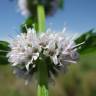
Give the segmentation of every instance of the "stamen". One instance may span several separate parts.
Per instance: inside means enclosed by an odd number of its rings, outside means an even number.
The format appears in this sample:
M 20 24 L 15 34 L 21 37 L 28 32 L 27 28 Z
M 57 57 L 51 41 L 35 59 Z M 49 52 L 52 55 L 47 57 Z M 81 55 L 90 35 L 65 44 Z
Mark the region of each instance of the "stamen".
M 13 40 L 15 40 L 15 38 L 9 34 L 8 33 L 8 37 L 12 39 Z
M 25 23 L 24 26 L 27 32 L 28 28 L 26 24 Z
M 79 44 L 78 44 L 72 48 L 71 47 L 72 50 L 79 47 L 85 43 L 87 41 L 85 41 L 83 42 Z
M 62 33 L 65 33 L 66 29 L 66 27 L 64 27 L 62 31 Z
M 75 64 L 78 63 L 76 61 L 66 60 L 63 61 Z

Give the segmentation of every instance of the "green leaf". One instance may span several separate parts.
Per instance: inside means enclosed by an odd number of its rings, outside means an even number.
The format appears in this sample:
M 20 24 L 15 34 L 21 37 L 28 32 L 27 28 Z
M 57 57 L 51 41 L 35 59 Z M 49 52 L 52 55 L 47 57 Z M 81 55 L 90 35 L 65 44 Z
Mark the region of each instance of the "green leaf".
M 10 48 L 8 47 L 9 43 L 5 41 L 0 41 L 0 64 L 8 64 L 8 58 L 6 56 L 8 52 L 9 50 L 10 52 Z
M 9 43 L 4 41 L 0 41 L 0 57 L 1 55 L 5 56 L 8 50 L 9 52 L 10 48 L 8 47 Z M 6 52 L 5 53 L 5 51 L 6 51 Z
M 0 65 L 4 65 L 9 64 L 8 59 L 6 56 L 0 56 Z
M 26 27 L 28 28 L 35 28 L 35 30 L 37 30 L 37 20 L 36 20 L 36 17 L 33 16 L 33 17 L 29 17 L 21 26 L 21 31 L 22 33 L 27 33 Z M 27 26 L 25 27 L 25 26 Z
M 91 49 L 89 48 L 94 49 L 96 49 L 96 32 L 94 32 L 94 29 L 89 30 L 88 32 L 86 32 L 79 37 L 75 40 L 76 44 L 78 44 L 85 41 L 85 45 L 84 43 L 79 50 L 79 52 L 81 52 Z

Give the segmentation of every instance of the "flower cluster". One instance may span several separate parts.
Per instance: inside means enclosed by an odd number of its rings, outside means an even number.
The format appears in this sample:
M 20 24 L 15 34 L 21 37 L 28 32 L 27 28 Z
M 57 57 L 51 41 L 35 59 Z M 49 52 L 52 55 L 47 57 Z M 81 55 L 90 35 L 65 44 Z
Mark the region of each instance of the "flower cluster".
M 35 63 L 38 59 L 42 58 L 41 55 L 42 54 L 47 58 L 46 60 L 44 59 L 46 63 L 44 64 L 49 64 L 47 65 L 52 67 L 48 67 L 48 71 L 52 71 L 54 73 L 55 68 L 56 70 L 63 69 L 65 72 L 66 68 L 66 65 L 76 63 L 77 60 L 79 56 L 76 50 L 76 46 L 73 40 L 71 39 L 66 38 L 66 36 L 63 36 L 63 34 L 51 32 L 48 31 L 48 32 L 36 34 L 36 31 L 33 29 L 29 28 L 28 30 L 27 28 L 27 33 L 21 33 L 21 35 L 18 35 L 16 39 L 10 45 L 11 50 L 7 55 L 7 56 L 9 59 L 9 61 L 16 70 L 17 73 L 21 73 L 22 76 L 23 74 L 26 78 L 32 76 L 33 72 L 36 72 L 37 70 L 37 64 Z
M 28 7 L 27 0 L 18 0 L 18 4 L 19 10 L 20 11 L 22 15 L 27 16 L 31 15 L 30 14 L 30 13 L 27 7 Z
M 34 14 L 38 14 L 34 12 L 36 11 L 36 7 L 38 4 L 42 4 L 44 6 L 45 10 L 45 14 L 48 15 L 53 15 L 57 10 L 59 8 L 63 6 L 63 0 L 18 0 L 18 6 L 20 11 L 23 16 L 28 16 Z

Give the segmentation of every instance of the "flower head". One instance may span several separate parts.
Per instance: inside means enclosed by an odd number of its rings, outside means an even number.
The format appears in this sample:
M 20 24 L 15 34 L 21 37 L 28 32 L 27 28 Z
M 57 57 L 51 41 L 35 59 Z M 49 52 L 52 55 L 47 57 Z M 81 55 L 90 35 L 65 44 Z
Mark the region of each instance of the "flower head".
M 61 33 L 47 32 L 39 34 L 36 34 L 36 31 L 33 29 L 29 28 L 28 30 L 27 28 L 27 33 L 21 33 L 21 35 L 18 35 L 16 39 L 14 40 L 12 44 L 10 44 L 11 51 L 7 54 L 7 56 L 9 59 L 9 61 L 12 65 L 15 70 L 15 74 L 16 73 L 20 75 L 20 77 L 25 76 L 23 77 L 28 79 L 29 76 L 31 78 L 33 73 L 37 71 L 37 66 L 36 61 L 38 61 L 41 57 L 43 61 L 44 59 L 46 63 L 49 67 L 48 68 L 49 74 L 50 72 L 54 73 L 55 71 L 63 69 L 64 71 L 67 69 L 65 69 L 68 64 L 71 64 L 76 63 L 77 60 L 79 56 L 76 50 L 75 44 L 73 40 L 71 39 L 67 39 L 66 36 L 63 36 L 59 34 Z M 43 59 L 41 55 L 42 53 L 45 58 Z
M 52 15 L 56 12 L 58 8 L 62 8 L 63 4 L 63 0 L 18 0 L 18 6 L 20 11 L 23 16 L 27 16 L 37 14 L 35 11 L 36 11 L 36 8 L 38 4 L 42 4 L 44 7 L 46 16 L 47 15 Z
M 28 9 L 28 4 L 27 0 L 18 0 L 18 4 L 19 10 L 20 11 L 22 15 L 27 16 L 31 15 L 30 14 L 30 11 Z

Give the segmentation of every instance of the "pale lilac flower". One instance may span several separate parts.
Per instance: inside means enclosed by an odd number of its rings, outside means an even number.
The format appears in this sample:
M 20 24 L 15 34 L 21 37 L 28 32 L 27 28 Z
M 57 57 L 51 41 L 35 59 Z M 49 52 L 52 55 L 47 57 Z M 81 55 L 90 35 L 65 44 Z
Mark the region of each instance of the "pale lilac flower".
M 28 5 L 27 4 L 27 0 L 18 0 L 18 4 L 19 10 L 23 16 L 29 16 L 30 14 L 30 13 L 27 7 Z
M 52 63 L 52 66 L 53 68 L 48 67 L 50 68 L 48 70 L 49 72 L 53 70 L 57 71 L 58 70 L 63 69 L 65 71 L 66 66 L 70 64 L 76 63 L 76 62 L 79 57 L 77 50 L 77 46 L 72 38 L 70 40 L 70 38 L 68 39 L 65 35 L 61 35 L 61 33 L 57 33 L 53 32 L 52 31 L 38 34 L 35 33 L 37 32 L 33 29 L 29 28 L 28 30 L 27 28 L 27 33 L 21 33 L 21 35 L 18 35 L 16 39 L 12 41 L 14 42 L 10 44 L 11 51 L 9 52 L 7 56 L 9 59 L 9 61 L 12 65 L 18 71 L 17 73 L 21 72 L 25 77 L 27 76 L 31 77 L 35 70 L 36 72 L 37 70 L 37 66 L 36 61 L 42 58 L 42 60 L 45 60 L 45 59 L 41 57 L 41 54 L 43 54 L 45 58 L 47 58 L 45 62 L 47 62 L 44 64 L 48 64 L 49 67 Z M 51 63 L 48 63 L 49 62 Z M 19 71 L 20 70 L 22 71 Z

